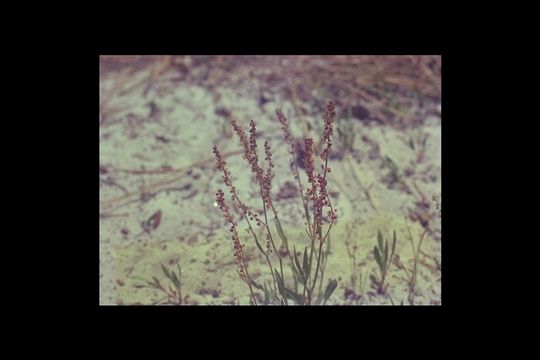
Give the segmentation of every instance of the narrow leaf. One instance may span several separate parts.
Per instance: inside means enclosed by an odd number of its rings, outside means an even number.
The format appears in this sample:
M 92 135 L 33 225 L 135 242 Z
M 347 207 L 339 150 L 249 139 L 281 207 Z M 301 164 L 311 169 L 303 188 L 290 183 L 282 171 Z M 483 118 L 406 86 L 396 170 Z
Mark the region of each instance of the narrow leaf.
M 288 249 L 288 243 L 287 238 L 284 233 L 281 225 L 278 219 L 276 217 L 274 220 L 275 226 L 279 236 L 281 239 L 286 248 Z
M 397 243 L 396 233 L 394 229 L 393 236 L 393 241 L 391 255 L 392 256 L 394 255 L 395 251 L 396 241 Z
M 175 272 L 173 270 L 172 274 L 172 278 L 170 279 L 174 282 L 173 283 L 177 289 L 179 289 L 181 285 L 179 280 Z
M 308 280 L 310 274 L 308 273 L 310 272 L 309 265 L 308 257 L 307 252 L 307 247 L 305 247 L 305 249 L 303 257 L 303 271 L 307 281 L 307 278 Z
M 178 275 L 180 281 L 182 277 L 182 273 L 180 263 L 181 262 L 177 261 L 177 267 L 179 272 Z
M 377 236 L 379 250 L 380 249 L 382 252 L 383 248 L 383 238 L 382 234 L 379 229 Z
M 301 265 L 300 267 L 300 263 L 296 251 L 294 247 L 294 262 L 297 269 L 299 273 L 303 284 L 305 283 L 305 277 Z
M 293 278 L 294 282 L 295 290 L 297 290 L 298 284 L 298 283 L 302 283 L 303 285 L 303 282 L 299 273 L 298 272 L 298 271 L 293 264 L 289 263 L 289 265 L 291 269 L 293 274 Z
M 312 240 L 312 236 L 310 232 L 308 232 L 308 228 L 306 226 L 305 230 L 306 234 L 307 234 L 309 239 Z
M 161 263 L 161 268 L 162 266 L 163 271 L 167 278 L 172 279 L 171 276 L 171 275 L 168 269 L 162 264 Z
M 261 253 L 266 254 L 266 253 L 259 242 L 257 237 L 254 233 L 253 235 L 254 235 L 255 242 L 258 248 L 261 252 Z
M 265 296 L 264 299 L 264 303 L 267 304 L 269 303 L 269 292 L 267 288 L 266 283 L 264 283 L 264 292 Z
M 382 260 L 381 258 L 377 247 L 374 247 L 374 253 L 375 259 L 378 265 L 382 272 L 383 266 Z
M 256 288 L 260 290 L 264 290 L 264 288 L 259 284 L 252 279 L 251 280 L 251 284 Z
M 388 264 L 388 242 L 386 239 L 385 243 L 384 254 L 384 260 L 385 268 Z
M 276 277 L 277 285 L 278 285 L 278 289 L 283 298 L 285 298 L 284 285 L 283 279 L 281 277 L 277 269 L 274 269 Z
M 335 280 L 330 280 L 330 282 L 328 284 L 324 294 L 324 303 L 322 304 L 326 304 L 326 303 L 336 288 L 337 286 L 337 280 L 333 279 Z
M 306 220 L 308 224 L 309 225 L 310 221 L 309 212 L 308 208 L 307 203 L 304 203 L 304 207 Z M 312 237 L 311 230 L 312 229 L 309 229 L 309 233 L 307 234 L 311 237 L 310 238 Z M 310 228 L 309 226 L 307 227 Z
M 284 289 L 287 297 L 288 298 L 294 301 L 298 304 L 300 305 L 304 303 L 303 302 L 302 296 L 286 288 Z

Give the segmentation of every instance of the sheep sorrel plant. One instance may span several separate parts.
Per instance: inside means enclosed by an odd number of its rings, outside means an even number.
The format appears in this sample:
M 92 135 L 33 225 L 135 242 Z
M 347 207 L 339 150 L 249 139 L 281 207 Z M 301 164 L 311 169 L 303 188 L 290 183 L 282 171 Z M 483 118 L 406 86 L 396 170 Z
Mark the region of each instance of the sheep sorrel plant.
M 238 224 L 225 201 L 223 190 L 219 189 L 216 194 L 217 203 L 230 227 L 231 238 L 233 242 L 238 274 L 249 290 L 252 304 L 258 305 L 255 289 L 264 292 L 264 304 L 274 304 L 289 305 L 289 300 L 299 305 L 325 304 L 337 286 L 337 281 L 330 279 L 323 292 L 324 274 L 330 247 L 330 231 L 337 218 L 336 212 L 331 203 L 327 188 L 327 177 L 331 170 L 328 166 L 328 156 L 331 149 L 335 115 L 334 102 L 328 101 L 324 120 L 324 128 L 320 144 L 321 171 L 316 173 L 313 138 L 304 138 L 304 146 L 303 159 L 309 184 L 305 193 L 297 166 L 295 143 L 290 133 L 286 117 L 279 108 L 276 112 L 291 158 L 291 167 L 296 181 L 307 226 L 305 230 L 308 237 L 308 246 L 304 247 L 303 254 L 296 251 L 296 244 L 291 244 L 283 228 L 271 196 L 271 187 L 274 176 L 271 146 L 266 140 L 264 144 L 265 168 L 260 164 L 257 149 L 255 121 L 250 121 L 249 137 L 235 120 L 229 120 L 239 139 L 244 152 L 243 157 L 247 160 L 260 195 L 262 212 L 260 217 L 257 211 L 249 207 L 241 200 L 237 189 L 233 184 L 227 164 L 217 146 L 212 147 L 217 161 L 217 168 L 222 172 L 223 180 L 229 191 L 233 205 L 239 209 L 257 248 L 263 256 L 268 267 L 268 280 L 260 284 L 249 276 L 248 264 L 237 229 Z M 258 238 L 254 223 L 263 230 L 258 233 L 265 235 L 264 240 Z M 291 272 L 285 273 L 288 264 Z M 277 244 L 278 237 L 281 243 Z

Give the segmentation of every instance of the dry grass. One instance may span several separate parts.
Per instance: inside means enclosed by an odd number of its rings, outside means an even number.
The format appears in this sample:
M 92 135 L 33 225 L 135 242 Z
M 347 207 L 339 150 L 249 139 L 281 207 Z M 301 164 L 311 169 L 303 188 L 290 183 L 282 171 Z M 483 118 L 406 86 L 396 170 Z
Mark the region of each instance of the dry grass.
M 336 104 L 343 109 L 361 104 L 369 112 L 370 116 L 381 122 L 407 126 L 416 123 L 418 116 L 409 110 L 412 103 L 428 98 L 433 99 L 441 99 L 441 56 L 348 56 L 343 55 L 333 56 L 288 56 L 101 56 L 100 70 L 102 75 L 109 72 L 119 72 L 120 76 L 117 84 L 111 92 L 102 97 L 101 111 L 107 110 L 107 100 L 113 92 L 127 93 L 144 86 L 148 87 L 163 75 L 170 75 L 166 80 L 182 83 L 195 84 L 211 89 L 217 86 L 236 88 L 246 83 L 254 84 L 259 92 L 278 92 L 295 103 L 313 103 L 328 98 L 339 99 Z M 138 81 L 129 83 L 130 74 L 144 69 L 148 69 L 148 76 Z M 297 115 L 302 118 L 303 107 L 296 105 Z

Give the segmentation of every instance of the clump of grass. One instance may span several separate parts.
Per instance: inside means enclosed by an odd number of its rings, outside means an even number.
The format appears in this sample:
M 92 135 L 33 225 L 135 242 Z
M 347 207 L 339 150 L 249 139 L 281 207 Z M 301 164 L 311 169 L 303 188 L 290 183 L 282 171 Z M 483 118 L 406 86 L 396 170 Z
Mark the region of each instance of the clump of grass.
M 356 259 L 356 254 L 358 247 L 355 241 L 351 240 L 351 233 L 354 228 L 354 224 L 348 228 L 348 230 L 345 242 L 346 247 L 349 260 L 351 267 L 350 289 L 346 289 L 346 297 L 348 298 L 352 296 L 353 300 L 358 300 L 359 298 L 362 303 L 364 300 L 365 288 L 366 288 L 368 272 L 362 273 L 362 271 L 358 269 Z
M 377 239 L 377 244 L 374 248 L 373 252 L 374 256 L 379 268 L 379 275 L 373 274 L 370 277 L 372 284 L 376 289 L 379 294 L 386 294 L 386 289 L 385 282 L 395 251 L 396 242 L 397 242 L 395 229 L 393 235 L 393 240 L 391 250 L 389 253 L 388 240 L 383 239 L 382 233 L 378 230 Z
M 143 278 L 134 277 L 135 279 L 143 282 L 143 284 L 136 284 L 135 287 L 142 288 L 149 288 L 157 290 L 165 294 L 165 297 L 157 301 L 157 304 L 169 304 L 182 305 L 187 302 L 188 294 L 184 298 L 182 295 L 182 273 L 180 263 L 178 260 L 176 264 L 178 272 L 173 269 L 171 270 L 168 269 L 161 263 L 162 270 L 169 283 L 163 283 L 155 276 L 153 276 L 151 281 Z
M 403 268 L 407 275 L 408 279 L 408 300 L 411 305 L 414 305 L 415 290 L 417 278 L 417 273 L 418 267 L 419 257 L 421 250 L 421 246 L 424 238 L 428 230 L 424 230 L 417 244 L 414 243 L 413 237 L 410 230 L 408 226 L 407 227 L 408 233 L 413 253 L 413 263 L 412 268 L 408 270 L 405 266 Z
M 325 304 L 337 287 L 337 280 L 330 279 L 323 292 L 324 274 L 330 249 L 330 231 L 337 217 L 336 211 L 332 206 L 327 188 L 327 174 L 331 172 L 328 162 L 335 116 L 334 104 L 331 100 L 327 106 L 322 137 L 320 158 L 323 163 L 320 172 L 315 172 L 315 163 L 313 139 L 305 137 L 303 157 L 309 185 L 305 193 L 297 167 L 296 150 L 293 138 L 289 131 L 286 118 L 280 108 L 276 111 L 291 157 L 291 165 L 294 176 L 298 183 L 298 189 L 307 226 L 305 230 L 309 240 L 309 246 L 304 247 L 303 252 L 297 252 L 295 244 L 291 244 L 283 228 L 271 196 L 271 187 L 274 176 L 272 154 L 270 144 L 266 140 L 264 147 L 266 167 L 261 166 L 257 152 L 256 125 L 254 121 L 250 122 L 249 137 L 234 119 L 231 124 L 239 139 L 244 151 L 244 158 L 248 163 L 259 190 L 263 216 L 259 217 L 258 212 L 247 206 L 240 198 L 238 190 L 233 184 L 227 165 L 217 146 L 212 147 L 217 161 L 217 166 L 223 175 L 223 180 L 229 191 L 233 204 L 239 209 L 257 248 L 264 257 L 272 280 L 260 284 L 249 276 L 247 262 L 242 250 L 245 245 L 240 242 L 236 228 L 238 223 L 229 211 L 221 189 L 216 194 L 219 206 L 230 227 L 240 277 L 248 285 L 253 305 L 257 303 L 253 288 L 264 292 L 264 304 L 274 303 L 288 306 L 289 300 L 299 305 Z M 284 262 L 291 270 L 294 287 L 290 287 L 287 275 L 284 271 Z M 264 240 L 260 239 L 254 229 L 255 225 L 263 228 Z M 277 239 L 281 240 L 281 245 L 276 245 Z M 274 223 L 274 233 L 270 222 Z

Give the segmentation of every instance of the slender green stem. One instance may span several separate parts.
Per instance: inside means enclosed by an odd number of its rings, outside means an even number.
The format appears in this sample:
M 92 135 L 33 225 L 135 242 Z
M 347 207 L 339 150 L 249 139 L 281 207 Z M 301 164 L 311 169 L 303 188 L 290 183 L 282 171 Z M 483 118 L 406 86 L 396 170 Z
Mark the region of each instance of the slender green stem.
M 242 260 L 244 264 L 245 274 L 246 272 L 246 277 L 247 281 L 246 282 L 249 288 L 250 292 L 254 305 L 258 305 L 252 288 L 251 281 L 251 277 L 249 276 L 248 267 L 244 257 L 242 255 Z
M 268 225 L 268 220 L 267 216 L 266 205 L 264 200 L 262 188 L 262 184 L 258 184 L 260 185 L 260 190 L 261 198 L 263 202 L 263 209 L 265 220 L 265 225 L 270 241 L 271 244 L 278 259 L 280 267 L 280 271 L 281 277 L 284 281 L 283 265 L 281 256 L 278 251 L 275 245 L 270 229 Z
M 273 268 L 269 257 L 268 254 L 260 249 L 262 252 L 266 260 L 269 267 L 269 269 L 273 279 L 274 291 L 276 294 L 277 292 L 277 284 L 273 270 Z M 249 229 L 254 238 L 256 242 L 260 245 L 256 234 L 252 227 L 250 222 L 246 214 L 244 214 L 244 218 L 246 221 L 249 227 Z

